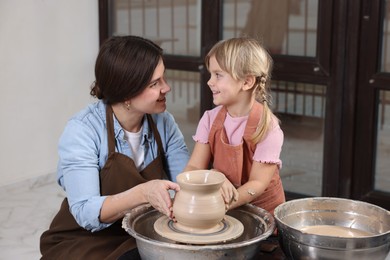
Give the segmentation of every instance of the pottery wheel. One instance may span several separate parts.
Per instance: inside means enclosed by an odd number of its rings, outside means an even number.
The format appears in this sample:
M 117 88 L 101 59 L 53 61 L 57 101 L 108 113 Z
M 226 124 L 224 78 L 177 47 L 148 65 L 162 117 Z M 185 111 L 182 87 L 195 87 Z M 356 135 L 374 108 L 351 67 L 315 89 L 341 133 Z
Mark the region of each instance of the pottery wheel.
M 154 224 L 154 228 L 157 233 L 162 236 L 169 239 L 179 242 L 191 244 L 211 244 L 221 242 L 225 242 L 236 238 L 240 236 L 244 231 L 244 227 L 242 223 L 238 220 L 233 217 L 226 215 L 222 221 L 214 227 L 209 229 L 193 229 L 187 228 L 173 221 L 164 215 L 156 220 Z

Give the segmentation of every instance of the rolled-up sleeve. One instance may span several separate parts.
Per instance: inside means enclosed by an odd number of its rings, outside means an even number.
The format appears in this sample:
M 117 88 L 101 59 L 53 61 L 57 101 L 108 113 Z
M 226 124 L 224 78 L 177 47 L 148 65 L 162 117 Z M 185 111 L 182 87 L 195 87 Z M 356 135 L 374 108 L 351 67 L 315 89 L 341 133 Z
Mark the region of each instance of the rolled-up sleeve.
M 59 157 L 58 172 L 59 182 L 66 192 L 71 213 L 79 225 L 87 230 L 96 231 L 103 229 L 111 224 L 100 223 L 99 219 L 100 212 L 103 202 L 106 197 L 100 195 L 100 180 L 99 175 L 100 169 L 98 160 L 99 138 L 95 130 L 83 122 L 74 119 L 69 121 L 59 141 Z

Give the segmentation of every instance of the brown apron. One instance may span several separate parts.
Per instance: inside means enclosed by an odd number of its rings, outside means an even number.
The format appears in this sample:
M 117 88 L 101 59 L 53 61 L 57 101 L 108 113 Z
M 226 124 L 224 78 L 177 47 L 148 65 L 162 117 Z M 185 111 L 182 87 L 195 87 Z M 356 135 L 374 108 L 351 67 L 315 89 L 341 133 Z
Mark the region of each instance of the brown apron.
M 49 229 L 42 234 L 40 244 L 42 259 L 116 259 L 127 251 L 136 247 L 135 239 L 128 234 L 122 227 L 122 219 L 120 219 L 109 227 L 97 232 L 91 232 L 79 226 L 70 212 L 67 199 L 65 198 L 58 213 L 53 220 Z M 113 121 L 113 114 L 111 106 L 106 106 L 106 111 L 109 154 L 107 161 L 100 173 L 100 186 L 101 195 L 110 195 L 119 193 L 152 179 L 161 179 L 166 176 L 163 166 L 163 149 L 159 133 L 150 115 L 147 115 L 148 122 L 156 139 L 158 147 L 158 155 L 143 171 L 139 172 L 136 168 L 132 159 L 125 155 L 115 151 L 115 141 Z
M 238 145 L 230 145 L 227 136 L 226 131 L 223 125 L 226 117 L 227 111 L 224 106 L 218 113 L 211 128 L 208 139 L 211 149 L 213 160 L 213 168 L 224 173 L 231 183 L 237 188 L 248 182 L 253 161 L 253 157 L 256 146 L 250 139 L 256 130 L 262 114 L 263 108 L 258 102 L 255 102 L 249 114 L 243 137 L 243 142 Z M 251 202 L 251 203 L 268 211 L 273 214 L 274 208 L 285 201 L 285 196 L 281 180 L 279 174 L 279 168 L 274 173 L 271 181 L 266 189 L 256 200 Z

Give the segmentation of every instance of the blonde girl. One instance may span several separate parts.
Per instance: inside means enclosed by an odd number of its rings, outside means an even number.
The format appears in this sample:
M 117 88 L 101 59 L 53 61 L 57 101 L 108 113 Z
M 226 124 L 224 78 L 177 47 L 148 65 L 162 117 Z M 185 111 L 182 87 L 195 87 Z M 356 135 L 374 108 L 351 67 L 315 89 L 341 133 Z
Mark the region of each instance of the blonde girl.
M 279 173 L 282 163 L 280 159 L 280 154 L 283 142 L 283 133 L 279 126 L 279 122 L 269 107 L 270 96 L 268 91 L 272 66 L 272 59 L 266 50 L 254 39 L 243 37 L 220 41 L 211 49 L 205 59 L 205 63 L 211 75 L 208 85 L 213 95 L 214 109 L 206 111 L 199 122 L 196 133 L 193 138 L 196 143 L 193 152 L 185 170 L 207 169 L 211 164 L 213 169 L 223 172 L 227 178 L 222 189 L 222 193 L 228 208 L 232 209 L 247 203 L 251 203 L 273 213 L 274 208 L 285 201 L 285 196 Z

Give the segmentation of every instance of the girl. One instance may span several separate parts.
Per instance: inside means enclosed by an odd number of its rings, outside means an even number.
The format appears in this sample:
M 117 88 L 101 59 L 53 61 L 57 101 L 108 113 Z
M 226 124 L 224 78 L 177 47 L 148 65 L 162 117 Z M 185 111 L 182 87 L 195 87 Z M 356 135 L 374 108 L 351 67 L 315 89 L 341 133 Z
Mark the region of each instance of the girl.
M 268 53 L 256 40 L 249 38 L 234 38 L 219 42 L 211 49 L 205 59 L 205 63 L 211 75 L 208 85 L 213 94 L 213 103 L 217 106 L 213 109 L 205 112 L 198 125 L 196 133 L 193 138 L 196 142 L 193 152 L 185 170 L 206 169 L 211 163 L 214 169 L 224 173 L 227 178 L 222 189 L 222 193 L 228 208 L 232 209 L 247 203 L 251 203 L 273 213 L 275 207 L 284 202 L 285 197 L 279 173 L 281 166 L 280 154 L 283 141 L 283 133 L 279 126 L 278 119 L 274 116 L 269 107 L 269 94 L 267 88 L 270 82 L 270 76 L 272 65 L 272 60 Z

